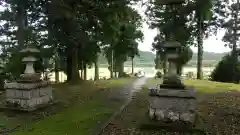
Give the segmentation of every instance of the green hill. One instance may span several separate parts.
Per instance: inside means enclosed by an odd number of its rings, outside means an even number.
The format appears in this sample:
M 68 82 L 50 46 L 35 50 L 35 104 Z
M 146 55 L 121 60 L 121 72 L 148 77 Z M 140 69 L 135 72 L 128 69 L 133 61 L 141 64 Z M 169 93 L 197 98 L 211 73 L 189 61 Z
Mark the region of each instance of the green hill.
M 208 52 L 204 52 L 203 56 L 203 60 L 217 60 L 218 61 L 222 59 L 222 57 L 226 55 L 228 53 L 220 53 Z M 197 53 L 194 53 L 193 56 L 192 60 L 197 60 Z
M 146 51 L 141 51 L 139 52 L 140 56 L 136 56 L 134 59 L 134 62 L 135 66 L 154 66 L 155 62 L 154 64 L 155 55 L 154 53 Z M 208 52 L 204 52 L 203 57 L 203 66 L 213 66 L 219 62 L 222 58 L 222 57 L 226 55 L 228 53 L 218 53 Z M 197 64 L 197 53 L 194 53 L 193 56 L 192 60 L 189 62 L 187 66 L 194 66 L 194 68 Z M 108 64 L 106 59 L 104 55 L 100 55 L 99 61 L 101 66 L 107 66 Z M 125 62 L 125 66 L 131 66 L 131 61 L 129 58 L 129 60 Z
M 136 56 L 134 59 L 134 64 L 137 66 L 153 66 L 154 64 L 155 54 L 151 52 L 145 51 L 140 51 L 139 54 L 141 56 Z M 107 66 L 108 64 L 106 59 L 104 55 L 102 53 L 99 57 L 99 62 L 101 66 Z M 131 61 L 129 58 L 129 60 L 125 62 L 125 66 L 131 66 Z

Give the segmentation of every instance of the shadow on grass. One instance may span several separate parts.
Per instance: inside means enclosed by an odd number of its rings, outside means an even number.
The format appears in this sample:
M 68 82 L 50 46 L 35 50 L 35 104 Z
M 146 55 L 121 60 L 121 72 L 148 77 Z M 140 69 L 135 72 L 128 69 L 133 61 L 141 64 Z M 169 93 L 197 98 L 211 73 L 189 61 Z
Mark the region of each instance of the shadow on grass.
M 0 127 L 0 134 L 4 132 L 13 132 L 14 135 L 33 135 L 43 134 L 47 135 L 64 134 L 76 135 L 81 134 L 88 135 L 92 134 L 98 130 L 101 126 L 122 103 L 124 101 L 113 101 L 106 97 L 108 91 L 103 91 L 99 89 L 106 87 L 101 83 L 88 81 L 90 82 L 81 82 L 81 84 L 61 84 L 53 85 L 54 89 L 54 99 L 59 101 L 57 104 L 46 107 L 39 110 L 28 113 L 21 112 L 16 113 L 7 111 L 0 112 L 0 124 L 2 124 L 2 127 Z M 118 86 L 118 84 L 129 83 L 129 81 L 121 80 L 121 83 L 118 83 L 116 79 L 114 85 L 108 85 L 109 87 L 114 86 Z M 109 82 L 112 80 L 106 80 L 105 83 Z

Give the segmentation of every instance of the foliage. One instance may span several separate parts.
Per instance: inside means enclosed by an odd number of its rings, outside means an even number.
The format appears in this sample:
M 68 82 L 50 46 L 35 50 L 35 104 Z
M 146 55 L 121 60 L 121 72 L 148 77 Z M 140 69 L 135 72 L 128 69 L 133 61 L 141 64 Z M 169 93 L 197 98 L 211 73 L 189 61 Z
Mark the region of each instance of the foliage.
M 1 59 L 4 64 L 4 71 L 15 78 L 19 76 L 23 71 L 24 65 L 21 66 L 19 50 L 30 44 L 35 45 L 41 52 L 41 58 L 36 66 L 38 71 L 43 72 L 47 69 L 59 71 L 59 69 L 63 70 L 67 73 L 68 81 L 73 81 L 79 78 L 78 70 L 84 67 L 91 67 L 93 63 L 96 66 L 98 55 L 106 45 L 110 45 L 109 51 L 110 50 L 114 49 L 116 60 L 118 56 L 125 57 L 133 57 L 138 54 L 138 45 L 137 41 L 142 39 L 143 35 L 139 29 L 141 26 L 141 16 L 130 6 L 139 0 L 134 0 L 112 1 L 108 0 L 100 1 L 93 0 L 89 1 L 67 0 L 49 0 L 51 1 L 43 0 L 28 0 L 21 2 L 18 0 L 1 0 L 1 4 L 4 8 L 4 10 L 0 12 L 0 20 L 2 24 L 0 29 L 1 45 L 2 52 L 1 55 Z M 15 69 L 16 65 L 20 65 L 21 68 Z M 60 57 L 56 58 L 56 53 Z
M 154 41 L 152 45 L 154 50 L 157 50 L 157 56 L 155 60 L 155 68 L 159 69 L 161 66 L 164 70 L 165 73 L 166 71 L 166 60 L 164 50 L 164 45 L 167 41 L 171 40 L 175 40 L 179 42 L 183 47 L 184 48 L 193 44 L 192 36 L 191 36 L 193 29 L 188 25 L 189 21 L 188 19 L 189 17 L 189 13 L 190 13 L 186 8 L 187 5 L 181 4 L 173 6 L 174 5 L 162 5 L 155 1 L 153 2 L 148 3 L 147 8 L 146 15 L 147 15 L 149 19 L 148 23 L 149 23 L 151 28 L 156 28 L 158 31 L 158 33 L 154 39 Z M 181 61 L 182 59 L 181 64 L 177 62 L 179 69 L 191 59 L 192 56 L 188 57 L 191 58 L 189 59 L 183 55 L 182 54 Z M 190 53 L 186 53 L 187 55 Z
M 177 65 L 181 67 L 183 67 L 185 65 L 192 59 L 193 53 L 192 49 L 189 47 L 183 47 L 179 57 L 177 61 Z
M 162 73 L 159 71 L 158 71 L 155 76 L 155 78 L 162 78 Z
M 232 62 L 233 56 L 232 58 L 230 54 L 225 55 L 215 68 L 211 74 L 211 77 L 210 77 L 212 81 L 223 82 L 232 82 L 234 77 L 235 78 L 238 80 L 240 80 L 240 71 L 238 67 L 237 70 L 235 74 L 233 73 L 232 66 Z M 239 54 L 239 51 L 238 52 Z

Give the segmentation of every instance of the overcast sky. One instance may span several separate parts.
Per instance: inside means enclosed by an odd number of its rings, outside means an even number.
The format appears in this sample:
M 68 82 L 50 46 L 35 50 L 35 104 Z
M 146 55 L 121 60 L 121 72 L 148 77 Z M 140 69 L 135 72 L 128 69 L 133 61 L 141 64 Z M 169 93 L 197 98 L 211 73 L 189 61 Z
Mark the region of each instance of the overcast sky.
M 216 36 L 212 36 L 204 40 L 203 44 L 204 48 L 204 51 L 210 52 L 214 52 L 219 53 L 231 51 L 230 50 L 229 48 L 224 46 L 224 42 L 222 40 L 223 34 L 224 36 L 224 31 L 219 31 L 218 35 Z M 139 49 L 143 51 L 151 51 L 152 47 L 152 43 L 154 38 L 158 31 L 149 29 L 147 24 L 145 23 L 143 24 L 143 28 L 142 30 L 144 34 L 144 41 L 141 43 L 139 43 Z M 194 52 L 197 52 L 197 48 L 193 47 L 192 48 Z

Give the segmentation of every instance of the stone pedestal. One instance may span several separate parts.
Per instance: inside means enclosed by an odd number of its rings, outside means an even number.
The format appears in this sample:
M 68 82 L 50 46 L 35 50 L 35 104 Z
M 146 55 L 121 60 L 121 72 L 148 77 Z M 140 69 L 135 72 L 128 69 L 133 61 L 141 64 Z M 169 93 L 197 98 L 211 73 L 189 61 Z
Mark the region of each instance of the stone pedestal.
M 52 93 L 52 89 L 49 84 L 50 83 L 41 80 L 40 77 L 40 73 L 35 73 L 34 66 L 34 62 L 37 61 L 35 55 L 40 52 L 40 51 L 32 46 L 29 45 L 24 49 L 21 52 L 23 56 L 22 61 L 26 64 L 24 74 L 20 75 L 20 78 L 15 82 L 5 84 L 6 94 L 5 99 L 6 97 L 6 101 L 5 104 L 6 108 L 13 109 L 17 110 L 30 111 L 34 110 L 38 108 L 46 105 L 53 100 Z
M 12 109 L 24 110 L 29 111 L 37 109 L 39 107 L 46 105 L 53 100 L 52 93 L 52 89 L 48 83 L 46 82 L 40 81 L 42 82 L 26 83 L 20 83 L 18 82 L 8 83 L 5 85 L 6 93 L 6 107 Z
M 154 88 L 150 88 L 149 91 L 149 115 L 152 120 L 159 121 L 169 121 L 173 122 L 177 121 L 181 121 L 185 122 L 194 123 L 196 115 L 195 111 L 196 107 L 196 99 L 195 90 L 193 89 L 187 89 L 187 88 L 182 90 L 170 89 L 166 89 L 162 88 L 158 89 Z

